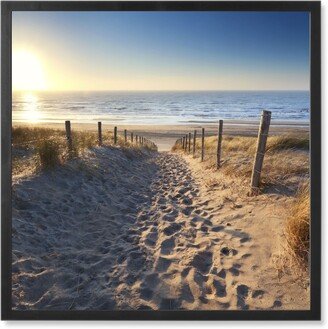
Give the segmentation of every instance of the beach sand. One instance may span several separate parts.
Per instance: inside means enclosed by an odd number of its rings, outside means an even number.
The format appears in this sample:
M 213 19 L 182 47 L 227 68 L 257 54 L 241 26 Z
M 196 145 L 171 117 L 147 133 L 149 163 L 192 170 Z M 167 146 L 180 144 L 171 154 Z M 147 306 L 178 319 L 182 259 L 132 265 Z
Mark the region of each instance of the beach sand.
M 309 287 L 290 274 L 280 272 L 275 260 L 281 252 L 281 243 L 283 236 L 283 225 L 291 198 L 278 193 L 249 197 L 241 189 L 238 182 L 223 176 L 218 180 L 212 178 L 219 173 L 204 168 L 199 161 L 191 156 L 167 152 L 153 153 L 141 150 L 124 149 L 113 147 L 97 147 L 88 151 L 81 158 L 70 161 L 54 169 L 23 177 L 13 177 L 13 308 L 19 310 L 33 309 L 52 310 L 293 310 L 309 309 Z M 176 132 L 171 126 L 169 137 L 164 137 L 167 128 L 150 127 L 143 136 L 162 138 L 162 150 L 171 147 L 181 130 Z

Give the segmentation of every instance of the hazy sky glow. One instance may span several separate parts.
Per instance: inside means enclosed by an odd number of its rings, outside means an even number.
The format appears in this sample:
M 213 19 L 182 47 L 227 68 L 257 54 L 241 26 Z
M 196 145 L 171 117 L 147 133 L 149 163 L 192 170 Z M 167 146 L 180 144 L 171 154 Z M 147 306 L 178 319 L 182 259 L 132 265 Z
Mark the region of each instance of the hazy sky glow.
M 26 89 L 67 90 L 308 90 L 310 74 L 309 65 L 309 14 L 304 12 L 278 12 L 272 13 L 256 12 L 108 12 L 13 12 L 13 90 Z M 37 71 L 35 76 L 30 72 Z

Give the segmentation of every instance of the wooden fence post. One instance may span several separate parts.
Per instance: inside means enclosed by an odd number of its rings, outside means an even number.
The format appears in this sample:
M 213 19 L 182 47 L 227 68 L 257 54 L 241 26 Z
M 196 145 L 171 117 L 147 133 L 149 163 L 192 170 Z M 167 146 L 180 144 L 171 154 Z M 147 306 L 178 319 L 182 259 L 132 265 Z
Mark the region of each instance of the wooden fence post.
M 69 153 L 73 152 L 72 151 L 72 144 L 71 127 L 71 123 L 68 119 L 66 122 L 65 120 L 65 126 L 66 134 L 67 144 Z
M 191 133 L 188 133 L 189 144 L 188 145 L 188 153 L 190 153 L 191 149 Z
M 202 128 L 202 137 L 201 152 L 201 160 L 203 163 L 204 159 L 204 153 L 205 149 L 204 151 L 205 145 L 205 128 Z
M 124 132 L 125 144 L 127 141 L 127 131 L 125 128 Z
M 217 170 L 221 165 L 221 160 L 222 144 L 222 140 L 223 124 L 223 120 L 219 120 L 218 138 L 217 149 Z
M 184 151 L 185 145 L 185 136 L 183 136 L 182 139 L 182 148 Z
M 259 193 L 259 189 L 261 172 L 263 164 L 263 161 L 265 153 L 267 139 L 271 118 L 271 112 L 263 110 L 258 135 L 257 149 L 255 156 L 253 169 L 252 173 L 251 184 L 251 195 L 255 195 Z
M 117 128 L 115 125 L 114 130 L 114 144 L 117 144 Z
M 193 141 L 193 157 L 195 157 L 196 145 L 196 138 L 197 132 L 198 131 L 194 130 Z
M 98 146 L 102 146 L 102 122 L 98 122 Z
M 186 134 L 186 138 L 185 136 L 186 139 L 185 150 L 186 153 L 188 146 L 188 134 Z
M 131 132 L 131 143 L 133 143 L 133 132 Z

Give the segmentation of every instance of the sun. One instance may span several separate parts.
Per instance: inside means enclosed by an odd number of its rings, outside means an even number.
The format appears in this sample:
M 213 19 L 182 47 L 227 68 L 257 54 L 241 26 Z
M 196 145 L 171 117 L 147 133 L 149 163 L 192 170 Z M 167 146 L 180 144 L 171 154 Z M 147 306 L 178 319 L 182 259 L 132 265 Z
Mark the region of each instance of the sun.
M 27 91 L 36 90 L 42 90 L 46 89 L 46 82 L 43 69 L 42 64 L 38 57 L 33 52 L 26 50 L 17 50 L 13 51 L 12 62 L 12 82 L 13 90 L 23 90 Z

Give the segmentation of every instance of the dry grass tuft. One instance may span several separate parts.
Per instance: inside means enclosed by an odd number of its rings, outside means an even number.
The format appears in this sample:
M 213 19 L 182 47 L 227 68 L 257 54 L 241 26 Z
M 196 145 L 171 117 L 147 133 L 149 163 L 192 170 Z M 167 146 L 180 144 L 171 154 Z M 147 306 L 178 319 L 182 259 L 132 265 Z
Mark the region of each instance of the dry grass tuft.
M 304 136 L 298 137 L 291 135 L 286 135 L 284 136 L 278 136 L 270 137 L 268 140 L 267 147 L 267 151 L 275 151 L 296 149 L 305 150 L 309 150 L 309 138 L 308 136 Z
M 12 138 L 13 146 L 20 146 L 25 147 L 31 145 L 36 145 L 36 143 L 49 138 L 61 137 L 64 138 L 65 136 L 65 131 L 61 130 L 47 128 L 29 127 L 16 127 L 12 129 Z
M 59 143 L 55 140 L 51 139 L 47 140 L 44 140 L 38 143 L 37 146 L 37 152 L 39 156 L 41 166 L 43 169 L 47 169 L 52 168 L 59 164 L 60 164 L 61 161 L 60 156 L 61 156 L 60 147 Z
M 297 195 L 296 199 L 292 206 L 290 210 L 290 214 L 286 221 L 285 232 L 287 247 L 287 252 L 294 257 L 293 258 L 301 268 L 307 268 L 308 266 L 309 255 L 310 239 L 310 197 L 309 186 L 307 185 L 301 188 Z
M 86 131 L 72 131 L 72 148 L 71 157 L 77 157 L 81 155 L 85 150 L 89 149 L 98 145 L 98 136 L 96 132 Z

